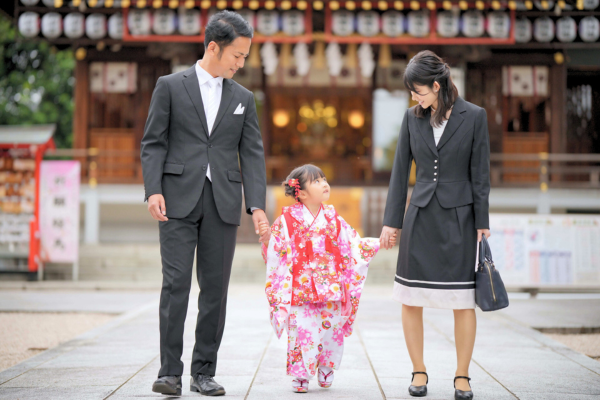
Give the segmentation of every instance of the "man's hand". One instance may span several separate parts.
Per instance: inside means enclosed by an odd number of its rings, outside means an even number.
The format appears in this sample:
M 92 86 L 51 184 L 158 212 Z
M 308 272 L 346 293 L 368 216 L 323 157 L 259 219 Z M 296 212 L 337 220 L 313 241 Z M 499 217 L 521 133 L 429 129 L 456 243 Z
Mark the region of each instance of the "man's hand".
M 384 226 L 381 233 L 380 238 L 380 247 L 386 249 L 390 249 L 396 244 L 396 240 L 399 229 L 386 226 Z
M 270 239 L 271 231 L 268 223 L 264 221 L 260 221 L 262 222 L 259 222 L 259 234 L 261 238 L 265 236 L 266 236 L 266 240 L 264 243 L 267 247 Z
M 259 242 L 264 243 L 268 243 L 270 235 L 270 229 L 262 233 L 261 232 L 260 224 L 265 223 L 270 226 L 269 222 L 264 211 L 259 209 L 255 209 L 252 214 L 252 218 L 254 225 L 256 235 L 260 235 Z
M 155 220 L 160 221 L 168 221 L 168 218 L 166 216 L 166 211 L 165 202 L 164 198 L 162 194 L 153 194 L 148 199 L 148 209 L 151 215 Z
M 478 239 L 477 238 L 478 243 L 481 242 L 482 238 L 482 235 L 486 235 L 485 236 L 487 240 L 491 235 L 490 230 L 488 229 L 477 229 Z

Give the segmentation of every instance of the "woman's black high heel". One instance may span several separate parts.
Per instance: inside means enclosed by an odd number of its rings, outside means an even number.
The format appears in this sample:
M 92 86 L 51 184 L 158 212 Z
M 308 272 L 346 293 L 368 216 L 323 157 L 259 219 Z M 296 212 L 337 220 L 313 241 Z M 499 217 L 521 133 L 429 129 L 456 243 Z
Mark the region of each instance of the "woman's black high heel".
M 457 389 L 455 383 L 457 379 L 466 379 L 468 382 L 470 387 L 470 382 L 471 378 L 463 376 L 457 376 L 454 378 L 455 396 L 455 400 L 469 400 L 473 399 L 473 394 L 472 390 L 466 391 L 464 391 Z
M 427 390 L 428 376 L 426 372 L 412 372 L 412 377 L 411 384 L 408 390 L 410 395 L 416 397 L 423 397 L 427 395 Z M 426 375 L 427 379 L 426 384 L 422 386 L 414 386 L 413 387 L 412 382 L 414 379 L 415 374 L 422 374 Z

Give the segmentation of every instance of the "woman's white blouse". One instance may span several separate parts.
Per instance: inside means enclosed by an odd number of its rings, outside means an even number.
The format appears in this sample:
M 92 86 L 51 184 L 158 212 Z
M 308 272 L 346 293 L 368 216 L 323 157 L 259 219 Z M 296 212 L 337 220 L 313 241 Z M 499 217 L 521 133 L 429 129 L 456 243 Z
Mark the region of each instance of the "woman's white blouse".
M 435 141 L 436 147 L 443 133 L 445 128 L 448 121 L 446 120 L 444 120 L 439 127 L 433 127 L 433 131 Z

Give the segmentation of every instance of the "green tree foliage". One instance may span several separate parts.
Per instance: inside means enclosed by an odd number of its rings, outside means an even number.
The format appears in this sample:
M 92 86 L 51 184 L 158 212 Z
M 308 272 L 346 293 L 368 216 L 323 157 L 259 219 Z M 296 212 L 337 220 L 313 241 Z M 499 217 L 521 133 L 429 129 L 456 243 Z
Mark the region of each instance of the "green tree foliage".
M 7 18 L 0 14 L 0 125 L 23 125 L 56 123 L 55 143 L 58 147 L 67 148 L 72 146 L 73 90 L 75 80 L 73 76 L 75 61 L 71 50 L 58 50 L 44 41 L 35 39 L 26 39 L 20 36 L 14 24 Z

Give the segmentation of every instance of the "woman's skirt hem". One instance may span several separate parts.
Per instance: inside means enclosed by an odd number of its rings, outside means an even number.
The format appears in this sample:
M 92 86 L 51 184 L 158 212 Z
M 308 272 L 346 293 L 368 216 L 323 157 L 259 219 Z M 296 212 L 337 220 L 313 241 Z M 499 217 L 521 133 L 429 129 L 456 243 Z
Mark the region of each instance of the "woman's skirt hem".
M 401 303 L 409 306 L 433 308 L 446 309 L 473 309 L 476 307 L 475 300 L 475 289 L 435 289 L 416 287 L 412 287 L 406 286 L 396 281 L 394 285 L 392 298 Z

